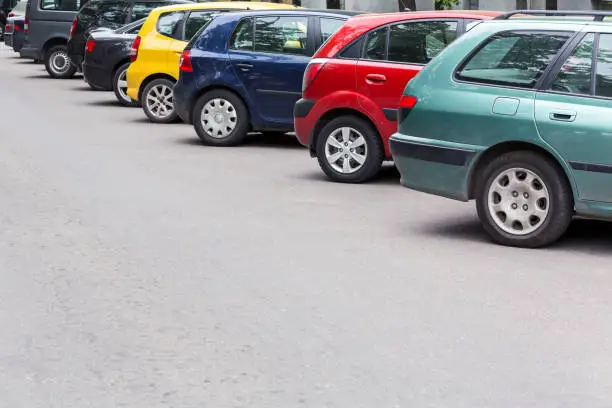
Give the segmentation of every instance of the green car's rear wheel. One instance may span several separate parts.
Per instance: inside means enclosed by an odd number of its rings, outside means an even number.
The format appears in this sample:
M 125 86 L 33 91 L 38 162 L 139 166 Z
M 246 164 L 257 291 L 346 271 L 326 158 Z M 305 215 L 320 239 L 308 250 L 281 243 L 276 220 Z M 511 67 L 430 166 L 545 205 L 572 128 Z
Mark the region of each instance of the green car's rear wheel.
M 573 214 L 572 192 L 563 172 L 556 163 L 544 156 L 530 151 L 517 151 L 504 154 L 494 159 L 485 165 L 477 186 L 477 211 L 484 228 L 495 241 L 504 245 L 533 248 L 547 245 L 557 240 L 566 230 Z

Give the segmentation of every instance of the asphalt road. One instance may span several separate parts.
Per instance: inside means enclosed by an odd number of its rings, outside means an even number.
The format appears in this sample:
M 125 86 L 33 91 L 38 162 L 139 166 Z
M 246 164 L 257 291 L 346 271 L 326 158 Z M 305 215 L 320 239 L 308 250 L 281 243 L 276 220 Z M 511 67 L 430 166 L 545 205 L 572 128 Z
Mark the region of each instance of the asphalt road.
M 148 124 L 141 110 L 116 106 L 112 93 L 90 91 L 82 79 L 52 80 L 41 66 L 19 59 L 3 47 L 0 51 L 0 395 L 0 407 L 56 408 L 117 407 L 379 408 L 574 407 L 612 407 L 612 225 L 599 222 L 575 222 L 564 241 L 547 250 L 510 249 L 491 244 L 479 227 L 473 205 L 416 193 L 398 186 L 399 176 L 390 166 L 379 180 L 367 185 L 342 185 L 326 182 L 313 159 L 290 137 L 253 136 L 244 147 L 213 148 L 200 145 L 191 126 Z

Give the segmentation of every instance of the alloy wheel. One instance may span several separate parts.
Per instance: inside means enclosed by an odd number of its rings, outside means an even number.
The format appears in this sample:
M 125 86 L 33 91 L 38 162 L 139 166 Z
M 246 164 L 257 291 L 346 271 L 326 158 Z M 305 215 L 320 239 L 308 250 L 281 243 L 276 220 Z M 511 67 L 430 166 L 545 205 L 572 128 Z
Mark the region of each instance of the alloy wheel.
M 173 91 L 169 86 L 161 84 L 151 88 L 146 97 L 146 106 L 150 113 L 155 117 L 162 120 L 172 115 L 174 111 L 173 96 Z
M 125 69 L 119 74 L 117 82 L 117 90 L 122 99 L 126 101 L 127 102 L 132 102 L 132 98 L 130 98 L 127 94 L 127 79 L 126 77 L 127 69 Z
M 509 234 L 520 236 L 530 234 L 542 226 L 550 211 L 550 195 L 547 187 L 540 176 L 530 170 L 523 168 L 510 168 L 502 171 L 494 178 L 488 190 L 488 210 L 492 219 L 498 228 Z
M 354 173 L 361 169 L 366 161 L 368 152 L 366 140 L 362 134 L 354 128 L 348 127 L 341 127 L 331 132 L 328 137 L 325 144 L 325 156 L 327 161 L 332 168 L 339 173 L 348 174 Z

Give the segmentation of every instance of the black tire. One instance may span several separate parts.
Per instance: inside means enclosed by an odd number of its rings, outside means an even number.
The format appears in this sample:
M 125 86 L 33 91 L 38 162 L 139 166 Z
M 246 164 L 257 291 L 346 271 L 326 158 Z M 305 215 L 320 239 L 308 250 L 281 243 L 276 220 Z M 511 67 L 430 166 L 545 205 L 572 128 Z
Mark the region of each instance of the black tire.
M 476 185 L 476 200 L 477 212 L 483 227 L 493 240 L 503 245 L 527 248 L 536 248 L 546 246 L 559 239 L 567 229 L 573 216 L 573 195 L 564 173 L 557 163 L 547 157 L 532 151 L 514 151 L 502 155 L 492 160 L 484 166 Z M 537 176 L 541 182 L 535 184 L 548 190 L 549 199 L 542 202 L 548 208 L 548 212 L 541 224 L 533 231 L 524 235 L 517 235 L 505 231 L 497 225 L 493 217 L 500 213 L 491 214 L 488 204 L 490 187 L 499 175 L 512 168 L 529 170 Z M 517 192 L 517 198 L 507 198 L 511 200 L 517 200 L 516 207 L 520 213 L 523 202 L 522 192 Z
M 152 122 L 164 124 L 176 122 L 178 117 L 172 101 L 167 100 L 167 103 L 172 106 L 170 113 L 167 115 L 161 115 L 156 114 L 152 107 L 147 103 L 147 99 L 149 96 L 156 88 L 161 87 L 170 88 L 170 93 L 166 96 L 172 99 L 172 90 L 175 83 L 174 81 L 166 78 L 158 78 L 148 83 L 143 90 L 141 94 L 141 105 L 145 114 Z
M 335 118 L 325 125 L 317 137 L 316 146 L 316 154 L 320 167 L 328 178 L 334 182 L 351 183 L 361 183 L 372 179 L 380 172 L 384 156 L 384 151 L 380 137 L 376 129 L 367 121 L 356 116 L 348 115 Z M 365 161 L 358 170 L 350 173 L 342 173 L 334 168 L 327 158 L 326 151 L 326 146 L 328 138 L 334 133 L 340 131 L 341 128 L 350 128 L 362 135 L 365 140 Z M 346 154 L 344 158 L 340 157 L 338 160 L 342 159 L 343 165 L 345 159 L 349 159 L 349 163 L 357 163 Z M 351 132 L 351 137 L 359 136 L 355 133 Z M 352 149 L 346 153 L 351 155 Z M 347 150 L 351 145 L 345 145 Z M 341 153 L 338 149 L 337 153 Z
M 242 142 L 246 136 L 249 126 L 249 114 L 247 109 L 241 98 L 229 91 L 223 90 L 213 90 L 206 93 L 199 98 L 194 106 L 192 114 L 194 128 L 199 137 L 205 144 L 215 146 L 231 146 L 236 145 Z M 215 99 L 220 99 L 222 104 L 220 106 L 222 109 L 227 101 L 231 105 L 228 109 L 236 113 L 233 122 L 235 124 L 234 128 L 226 135 L 222 137 L 215 137 L 206 130 L 202 118 L 203 111 L 208 102 Z
M 102 87 L 97 86 L 90 83 L 87 83 L 87 85 L 92 89 L 90 90 L 97 91 L 103 91 L 106 90 Z
M 112 82 L 113 91 L 119 103 L 124 106 L 129 107 L 136 107 L 140 105 L 138 101 L 135 101 L 125 94 L 121 89 L 119 82 L 122 77 L 130 66 L 130 62 L 126 62 L 120 66 L 116 69 L 113 75 Z
M 57 79 L 68 79 L 73 77 L 77 69 L 71 62 L 68 54 L 66 45 L 56 45 L 51 47 L 46 51 L 44 59 L 45 68 L 50 76 Z

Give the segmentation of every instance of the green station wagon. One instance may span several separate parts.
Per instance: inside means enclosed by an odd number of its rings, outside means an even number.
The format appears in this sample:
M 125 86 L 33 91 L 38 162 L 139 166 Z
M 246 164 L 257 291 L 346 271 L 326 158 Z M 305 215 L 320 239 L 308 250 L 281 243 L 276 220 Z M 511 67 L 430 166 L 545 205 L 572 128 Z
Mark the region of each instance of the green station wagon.
M 523 11 L 510 13 L 479 23 L 445 50 L 408 83 L 400 103 L 398 132 L 391 137 L 390 146 L 403 185 L 412 189 L 463 201 L 476 200 L 477 211 L 484 228 L 493 239 L 501 244 L 523 247 L 542 247 L 558 239 L 566 230 L 573 216 L 612 219 L 612 25 L 603 21 L 612 14 L 603 12 L 544 12 L 555 17 L 524 16 L 544 13 Z

